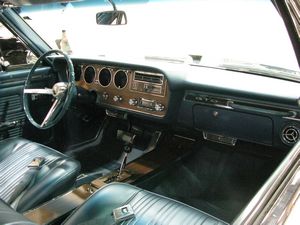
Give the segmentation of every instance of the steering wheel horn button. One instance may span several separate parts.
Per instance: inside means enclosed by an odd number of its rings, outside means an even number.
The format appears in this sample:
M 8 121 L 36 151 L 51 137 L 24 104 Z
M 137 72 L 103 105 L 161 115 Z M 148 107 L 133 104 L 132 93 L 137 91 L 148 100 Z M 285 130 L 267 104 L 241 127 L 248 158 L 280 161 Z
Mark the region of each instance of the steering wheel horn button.
M 68 84 L 64 82 L 59 82 L 55 84 L 54 85 L 52 89 L 53 91 L 53 96 L 57 98 L 61 98 L 63 97 L 65 93 L 68 88 Z

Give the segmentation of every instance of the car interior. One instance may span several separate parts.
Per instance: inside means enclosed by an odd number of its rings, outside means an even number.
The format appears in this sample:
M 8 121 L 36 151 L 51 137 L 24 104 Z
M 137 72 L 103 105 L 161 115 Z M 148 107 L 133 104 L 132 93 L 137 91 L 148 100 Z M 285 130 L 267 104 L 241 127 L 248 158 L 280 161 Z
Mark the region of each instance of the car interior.
M 0 74 L 0 224 L 209 224 L 233 224 L 261 189 L 290 155 L 300 137 L 300 87 L 299 78 L 266 76 L 249 71 L 237 71 L 230 68 L 215 68 L 199 65 L 198 56 L 192 56 L 190 62 L 152 57 L 142 61 L 79 57 L 70 55 L 58 50 L 48 50 L 40 54 L 36 62 L 28 67 L 3 69 Z M 0 20 L 12 29 L 15 22 L 23 23 L 17 13 L 12 8 L 4 8 Z M 97 23 L 109 23 L 110 18 L 97 14 Z M 21 34 L 17 34 L 29 47 L 33 45 Z M 41 44 L 36 48 L 47 48 Z M 32 40 L 39 38 L 33 34 Z M 293 71 L 296 77 L 300 72 Z

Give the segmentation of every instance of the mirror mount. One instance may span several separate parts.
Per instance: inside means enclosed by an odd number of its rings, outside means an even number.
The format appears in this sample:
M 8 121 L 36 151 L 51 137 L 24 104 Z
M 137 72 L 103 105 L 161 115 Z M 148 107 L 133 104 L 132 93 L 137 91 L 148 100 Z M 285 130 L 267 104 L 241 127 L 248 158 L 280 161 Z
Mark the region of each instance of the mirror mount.
M 113 10 L 116 11 L 117 11 L 117 9 L 115 3 L 114 4 L 113 0 L 108 0 L 113 7 Z
M 96 14 L 96 23 L 100 25 L 126 25 L 127 23 L 127 17 L 125 12 L 117 10 L 115 3 L 114 4 L 113 0 L 108 0 L 109 2 L 113 7 L 113 11 L 106 11 L 100 12 Z

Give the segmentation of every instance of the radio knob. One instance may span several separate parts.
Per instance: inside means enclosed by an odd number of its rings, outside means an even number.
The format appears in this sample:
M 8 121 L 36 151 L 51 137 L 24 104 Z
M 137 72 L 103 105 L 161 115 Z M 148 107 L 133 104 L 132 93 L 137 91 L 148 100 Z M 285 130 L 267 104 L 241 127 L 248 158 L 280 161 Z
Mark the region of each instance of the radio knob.
M 109 97 L 108 93 L 106 92 L 105 91 L 102 95 L 103 100 L 107 100 Z
M 156 111 L 158 111 L 159 112 L 164 110 L 164 105 L 159 103 L 155 103 L 155 107 L 154 107 Z
M 138 104 L 138 100 L 134 98 L 133 99 L 129 99 L 128 103 L 130 104 L 128 105 L 135 106 Z
M 113 97 L 113 101 L 116 102 L 121 102 L 122 101 L 122 97 L 118 95 L 117 95 Z

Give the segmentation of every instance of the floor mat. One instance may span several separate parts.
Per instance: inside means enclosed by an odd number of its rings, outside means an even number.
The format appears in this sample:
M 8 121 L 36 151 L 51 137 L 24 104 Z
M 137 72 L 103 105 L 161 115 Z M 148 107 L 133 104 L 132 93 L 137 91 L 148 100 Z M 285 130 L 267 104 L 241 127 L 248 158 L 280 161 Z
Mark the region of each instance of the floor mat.
M 274 156 L 274 152 L 257 145 L 251 144 L 241 144 L 233 148 L 228 146 L 205 142 L 200 144 L 192 155 L 180 160 L 173 165 L 144 182 L 142 187 L 151 191 L 161 194 L 188 204 L 228 222 L 232 221 L 255 194 L 276 167 L 283 156 Z M 260 152 L 260 154 L 253 154 L 255 152 Z M 262 152 L 266 152 L 266 154 L 261 154 Z

